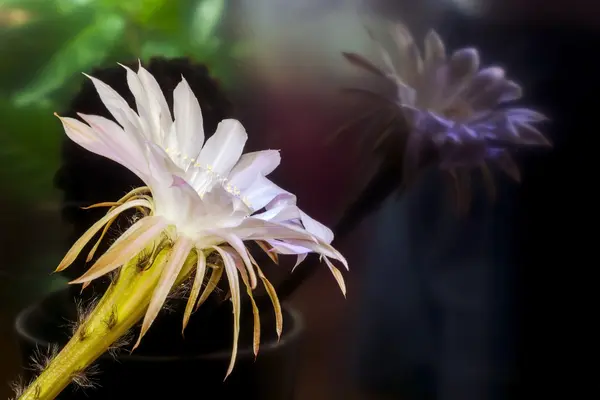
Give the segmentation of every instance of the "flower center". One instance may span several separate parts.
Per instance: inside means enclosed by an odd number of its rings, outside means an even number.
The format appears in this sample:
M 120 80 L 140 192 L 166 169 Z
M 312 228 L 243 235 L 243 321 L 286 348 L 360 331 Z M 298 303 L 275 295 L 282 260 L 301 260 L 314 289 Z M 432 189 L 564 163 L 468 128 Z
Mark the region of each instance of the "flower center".
M 165 151 L 177 165 L 183 169 L 186 173 L 190 174 L 190 169 L 193 168 L 200 171 L 200 178 L 194 179 L 194 188 L 198 193 L 201 198 L 216 184 L 220 185 L 223 188 L 230 194 L 239 199 L 249 208 L 252 209 L 251 203 L 247 197 L 242 195 L 241 190 L 230 182 L 227 178 L 215 172 L 212 165 L 202 165 L 194 158 L 184 154 L 180 151 L 175 150 L 170 148 L 166 148 Z

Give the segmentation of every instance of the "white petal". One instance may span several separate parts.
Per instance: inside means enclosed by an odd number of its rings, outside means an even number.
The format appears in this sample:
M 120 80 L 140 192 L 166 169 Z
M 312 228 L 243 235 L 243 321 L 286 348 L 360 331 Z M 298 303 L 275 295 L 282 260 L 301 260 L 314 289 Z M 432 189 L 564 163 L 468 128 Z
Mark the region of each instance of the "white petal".
M 324 243 L 325 242 L 316 243 L 312 241 L 291 239 L 285 239 L 285 241 L 279 240 L 268 240 L 268 243 L 278 251 L 282 248 L 283 254 L 301 254 L 309 252 L 314 252 L 329 258 L 335 259 L 342 263 L 347 270 L 348 268 L 347 260 L 334 248 L 328 244 Z
M 197 264 L 196 271 L 194 279 L 193 284 L 184 313 L 183 321 L 182 326 L 182 335 L 189 321 L 191 314 L 195 307 L 201 289 L 203 285 L 206 271 L 206 256 L 204 252 L 200 249 L 196 249 L 198 259 Z
M 232 258 L 230 254 L 217 247 L 212 247 L 221 255 L 224 265 L 229 284 L 233 309 L 234 321 L 233 348 L 231 359 L 226 375 L 226 378 L 232 372 L 237 355 L 238 345 L 238 341 L 240 329 L 241 301 L 240 303 L 240 291 L 238 274 L 234 259 Z
M 76 119 L 67 117 L 59 117 L 66 134 L 70 139 L 90 152 L 103 156 L 123 165 L 124 161 L 102 140 L 98 136 L 97 132 L 87 125 Z
M 197 230 L 196 225 L 199 218 L 204 217 L 207 213 L 205 205 L 196 191 L 182 178 L 177 173 L 177 168 L 165 152 L 160 147 L 148 142 L 147 155 L 152 182 L 148 183 L 151 188 L 156 207 L 155 211 L 157 215 L 162 215 L 171 222 L 177 225 L 178 230 L 189 235 L 193 235 Z
M 258 176 L 266 176 L 269 174 L 280 164 L 281 158 L 278 150 L 267 150 L 243 154 L 233 169 L 231 170 L 229 178 L 231 184 L 240 190 L 244 190 L 250 186 Z
M 255 289 L 257 284 L 256 275 L 252 266 L 252 264 L 248 254 L 248 252 L 242 240 L 234 234 L 230 234 L 226 231 L 222 232 L 215 232 L 229 243 L 229 244 L 242 259 L 248 273 L 250 280 L 251 288 Z
M 151 108 L 150 112 L 152 112 L 155 126 L 159 126 L 161 130 L 160 134 L 165 135 L 170 129 L 172 122 L 171 114 L 165 98 L 156 80 L 140 63 L 138 70 L 138 75 L 148 99 L 148 103 Z M 157 143 L 162 144 L 162 141 L 157 141 Z
M 293 273 L 296 268 L 306 259 L 307 255 L 308 254 L 300 254 L 297 256 L 297 260 L 294 266 L 291 271 Z
M 128 132 L 141 132 L 142 130 L 138 115 L 130 108 L 128 104 L 116 91 L 106 84 L 98 79 L 88 75 L 84 74 L 86 76 L 92 81 L 100 98 L 108 110 L 118 123 Z
M 334 235 L 332 231 L 327 227 L 309 216 L 305 212 L 300 211 L 301 217 L 301 221 L 307 231 L 329 244 L 333 241 Z
M 96 133 L 99 139 L 103 141 L 121 160 L 120 163 L 135 173 L 143 179 L 148 172 L 143 152 L 143 148 L 136 134 L 131 132 L 126 132 L 114 122 L 103 117 L 94 115 L 78 114 Z
M 266 240 L 267 243 L 272 247 L 272 251 L 275 251 L 280 254 L 289 255 L 304 255 L 313 251 L 310 248 L 299 245 L 277 240 Z
M 251 186 L 243 192 L 243 195 L 251 206 L 253 210 L 259 210 L 274 200 L 277 196 L 288 193 L 288 192 L 279 187 L 271 181 L 263 176 L 260 176 L 256 179 L 255 179 Z
M 173 175 L 182 174 L 182 172 L 174 163 L 162 148 L 151 142 L 147 142 L 145 154 L 146 154 L 147 168 L 154 184 L 160 183 L 169 186 L 173 183 Z M 148 182 L 149 186 L 153 183 Z
M 178 84 L 173 93 L 174 103 L 174 116 L 175 118 L 174 125 L 176 132 L 178 144 L 178 149 L 190 158 L 196 158 L 199 154 L 204 142 L 203 118 L 198 100 L 191 90 L 186 80 L 182 76 L 182 81 Z
M 242 154 L 243 148 L 247 139 L 247 134 L 244 128 L 239 121 L 231 119 L 227 119 L 220 122 L 213 136 L 208 139 L 199 156 L 198 161 L 202 166 L 210 169 L 222 177 L 226 177 L 237 162 Z
M 156 141 L 156 137 L 153 134 L 154 127 L 150 126 L 152 119 L 151 108 L 148 102 L 148 97 L 142 84 L 137 74 L 132 69 L 125 65 L 119 63 L 127 72 L 127 81 L 129 88 L 133 95 L 135 100 L 138 113 L 140 117 L 141 134 L 148 140 Z
M 231 229 L 234 234 L 244 240 L 256 240 L 279 239 L 286 240 L 291 239 L 295 239 L 307 241 L 315 241 L 314 237 L 309 233 L 303 229 L 299 228 L 295 228 L 288 225 L 263 220 L 251 217 L 245 219 L 236 227 Z
M 297 206 L 293 205 L 282 204 L 275 207 L 271 208 L 264 212 L 263 213 L 255 214 L 251 217 L 255 218 L 262 219 L 267 221 L 280 222 L 296 220 L 300 220 L 301 216 L 301 210 Z

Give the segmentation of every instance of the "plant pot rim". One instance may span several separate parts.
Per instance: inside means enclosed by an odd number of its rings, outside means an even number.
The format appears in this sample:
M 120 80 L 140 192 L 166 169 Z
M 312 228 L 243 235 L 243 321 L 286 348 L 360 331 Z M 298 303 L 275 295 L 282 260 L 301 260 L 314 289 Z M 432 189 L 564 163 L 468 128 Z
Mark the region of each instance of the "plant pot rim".
M 284 330 L 279 340 L 275 339 L 260 344 L 258 356 L 264 353 L 271 353 L 278 349 L 288 346 L 297 341 L 304 330 L 305 326 L 304 320 L 300 312 L 282 303 L 282 308 L 283 314 L 287 314 L 289 318 L 294 321 L 290 330 Z M 52 343 L 40 338 L 33 334 L 27 328 L 27 322 L 31 315 L 47 300 L 64 292 L 68 289 L 59 289 L 48 294 L 43 298 L 30 305 L 18 313 L 14 324 L 17 335 L 23 340 L 37 346 L 49 347 Z M 227 359 L 231 357 L 231 349 L 225 349 L 208 353 L 193 355 L 143 355 L 134 353 L 128 353 L 122 357 L 122 361 L 133 362 L 180 362 L 183 360 L 204 360 Z M 245 346 L 238 349 L 237 356 L 238 360 L 246 358 L 254 358 L 254 354 L 251 346 Z M 106 358 L 114 358 L 106 352 L 100 356 L 101 359 Z

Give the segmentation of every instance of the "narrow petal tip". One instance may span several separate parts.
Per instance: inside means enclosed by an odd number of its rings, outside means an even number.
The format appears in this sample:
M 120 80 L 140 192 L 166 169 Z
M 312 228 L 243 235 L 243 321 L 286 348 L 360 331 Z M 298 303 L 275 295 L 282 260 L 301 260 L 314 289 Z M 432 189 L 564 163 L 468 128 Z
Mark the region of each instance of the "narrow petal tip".
M 130 353 L 131 353 L 136 350 L 139 346 L 141 342 L 142 336 L 142 334 L 141 333 L 133 347 L 131 348 Z

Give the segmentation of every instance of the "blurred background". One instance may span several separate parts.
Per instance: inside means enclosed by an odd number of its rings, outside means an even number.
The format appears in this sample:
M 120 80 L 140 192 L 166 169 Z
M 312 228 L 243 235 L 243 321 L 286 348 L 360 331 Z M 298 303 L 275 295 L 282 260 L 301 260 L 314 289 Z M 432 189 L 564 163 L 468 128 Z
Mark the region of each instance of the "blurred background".
M 499 180 L 499 200 L 493 205 L 476 201 L 473 213 L 464 221 L 448 223 L 449 212 L 434 172 L 402 199 L 390 198 L 339 245 L 350 261 L 348 300 L 343 299 L 325 267 L 313 276 L 291 297 L 291 303 L 302 312 L 308 324 L 295 399 L 512 399 L 525 393 L 527 388 L 553 379 L 567 385 L 569 368 L 556 360 L 572 353 L 554 344 L 551 352 L 540 342 L 554 337 L 548 331 L 571 322 L 575 314 L 560 311 L 563 303 L 552 287 L 572 288 L 569 274 L 558 276 L 550 267 L 566 261 L 578 264 L 563 232 L 575 232 L 582 190 L 569 173 L 570 168 L 586 171 L 581 148 L 574 158 L 574 139 L 588 133 L 594 120 L 580 99 L 598 97 L 598 64 L 585 59 L 599 48 L 600 4 L 581 0 L 251 0 L 0 0 L 0 208 L 0 399 L 10 395 L 6 382 L 17 376 L 21 368 L 12 322 L 20 309 L 66 284 L 62 278 L 50 274 L 69 245 L 70 226 L 61 218 L 61 195 L 53 178 L 61 163 L 62 128 L 52 113 L 66 109 L 84 79 L 81 72 L 138 59 L 145 62 L 154 56 L 187 57 L 206 65 L 229 94 L 250 134 L 249 147 L 281 149 L 283 161 L 275 181 L 298 195 L 302 209 L 326 224 L 334 224 L 355 194 L 356 184 L 373 154 L 358 151 L 352 138 L 328 146 L 327 137 L 356 112 L 356 105 L 339 96 L 338 88 L 364 80 L 365 76 L 342 60 L 342 50 L 376 55 L 362 25 L 367 18 L 403 19 L 420 38 L 430 28 L 438 30 L 450 49 L 474 45 L 482 51 L 484 64 L 501 64 L 525 89 L 525 103 L 549 115 L 553 121 L 548 130 L 554 149 L 520 155 L 523 177 L 521 185 Z

